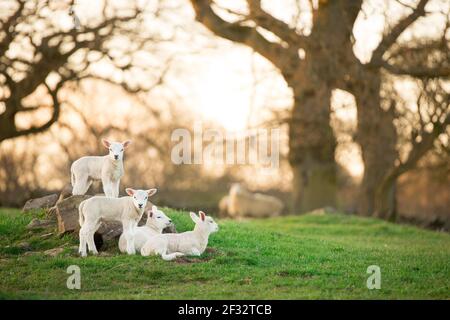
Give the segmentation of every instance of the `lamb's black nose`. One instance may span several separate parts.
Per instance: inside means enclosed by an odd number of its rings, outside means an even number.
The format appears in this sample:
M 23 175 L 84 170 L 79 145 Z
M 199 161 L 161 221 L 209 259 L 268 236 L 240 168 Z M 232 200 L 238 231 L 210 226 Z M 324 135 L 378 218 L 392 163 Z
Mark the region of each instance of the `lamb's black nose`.
M 142 208 L 143 205 L 141 204 L 139 204 L 139 208 Z
M 118 160 L 118 155 L 116 155 L 114 156 L 115 160 Z

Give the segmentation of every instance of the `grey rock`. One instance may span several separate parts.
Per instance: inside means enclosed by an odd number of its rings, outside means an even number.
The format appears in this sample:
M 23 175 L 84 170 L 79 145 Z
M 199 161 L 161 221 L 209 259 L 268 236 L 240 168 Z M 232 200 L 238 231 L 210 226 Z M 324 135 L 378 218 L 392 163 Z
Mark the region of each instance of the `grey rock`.
M 78 232 L 80 228 L 79 223 L 79 213 L 78 208 L 80 203 L 85 200 L 91 197 L 90 195 L 75 195 L 65 199 L 59 202 L 56 206 L 56 215 L 58 223 L 58 234 L 63 234 L 69 232 Z
M 31 251 L 32 249 L 31 244 L 25 241 L 23 242 L 21 242 L 16 245 L 16 247 L 22 250 L 27 251 Z
M 60 247 L 58 247 L 44 251 L 44 254 L 48 256 L 54 257 L 60 254 L 64 251 L 64 248 Z
M 48 227 L 55 226 L 55 221 L 49 220 L 42 220 L 35 218 L 25 227 L 29 230 L 34 229 L 46 228 Z
M 58 199 L 58 195 L 56 194 L 53 194 L 39 198 L 31 199 L 26 202 L 22 210 L 24 212 L 33 210 L 38 209 L 48 209 L 54 206 L 56 203 Z
M 102 222 L 98 230 L 97 229 L 97 233 L 101 235 L 104 242 L 113 240 L 119 238 L 122 233 L 122 222 L 109 221 L 107 222 Z

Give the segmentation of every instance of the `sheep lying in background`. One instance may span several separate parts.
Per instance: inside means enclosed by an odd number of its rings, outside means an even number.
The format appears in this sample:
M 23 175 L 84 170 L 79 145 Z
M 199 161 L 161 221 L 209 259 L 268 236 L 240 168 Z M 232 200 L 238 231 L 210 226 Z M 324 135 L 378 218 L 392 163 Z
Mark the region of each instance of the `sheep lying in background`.
M 139 252 L 147 241 L 153 236 L 157 235 L 162 233 L 163 229 L 170 225 L 172 221 L 160 210 L 158 210 L 156 206 L 152 206 L 152 208 L 147 211 L 147 220 L 145 225 L 135 228 L 134 241 L 135 250 Z M 126 237 L 123 232 L 119 239 L 119 250 L 124 254 L 127 250 L 127 242 Z
M 98 254 L 94 241 L 94 234 L 101 224 L 101 220 L 109 221 L 113 220 L 122 222 L 123 229 L 126 239 L 126 250 L 128 254 L 135 254 L 134 241 L 134 235 L 135 229 L 143 214 L 149 197 L 156 193 L 157 189 L 143 190 L 135 190 L 127 187 L 126 191 L 129 196 L 118 198 L 112 198 L 100 196 L 95 196 L 81 202 L 79 206 L 79 221 L 81 228 L 79 232 L 80 243 L 79 250 L 80 254 L 84 257 L 87 255 L 86 250 L 86 245 L 93 254 Z
M 283 202 L 275 197 L 258 193 L 251 193 L 239 184 L 233 184 L 230 190 L 227 205 L 228 203 L 228 214 L 233 217 L 249 216 L 250 217 L 263 217 L 276 216 L 280 215 L 284 207 Z
M 109 154 L 105 156 L 86 156 L 74 161 L 71 167 L 71 183 L 73 188 L 72 193 L 74 195 L 81 195 L 85 194 L 94 180 L 101 180 L 105 196 L 118 198 L 119 192 L 119 188 L 120 180 L 124 173 L 123 162 L 123 156 L 124 150 L 130 145 L 131 141 L 128 140 L 122 143 L 120 142 L 113 142 L 103 139 L 102 141 L 105 147 L 109 149 Z
M 218 207 L 219 207 L 219 215 L 220 217 L 224 217 L 228 215 L 229 197 L 230 196 L 226 195 L 220 200 Z
M 184 255 L 193 255 L 198 256 L 202 254 L 207 247 L 209 235 L 214 232 L 218 231 L 219 227 L 210 216 L 206 216 L 205 212 L 199 211 L 199 218 L 195 213 L 191 212 L 190 215 L 195 224 L 194 230 L 182 233 L 174 234 L 162 234 L 156 235 L 150 238 L 141 249 L 141 254 L 144 256 L 148 256 L 152 254 L 160 255 L 165 260 L 169 261 Z

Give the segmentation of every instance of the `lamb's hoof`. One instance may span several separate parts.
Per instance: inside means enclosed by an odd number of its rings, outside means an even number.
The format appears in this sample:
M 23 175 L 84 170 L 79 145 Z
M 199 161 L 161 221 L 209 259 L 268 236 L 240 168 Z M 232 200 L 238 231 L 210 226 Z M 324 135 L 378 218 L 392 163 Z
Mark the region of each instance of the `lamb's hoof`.
M 97 251 L 90 252 L 94 255 L 98 255 L 99 254 L 98 251 Z
M 87 257 L 87 253 L 83 252 L 79 252 L 80 256 L 83 257 Z
M 134 251 L 127 251 L 127 254 L 130 255 L 134 255 L 137 253 Z

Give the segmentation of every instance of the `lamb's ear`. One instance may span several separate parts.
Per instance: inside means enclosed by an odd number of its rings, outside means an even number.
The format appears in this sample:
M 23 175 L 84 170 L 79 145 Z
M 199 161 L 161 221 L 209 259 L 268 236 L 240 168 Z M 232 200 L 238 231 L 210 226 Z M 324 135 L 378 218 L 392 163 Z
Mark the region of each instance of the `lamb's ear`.
M 202 221 L 205 221 L 206 214 L 202 211 L 199 211 L 199 215 Z
M 199 220 L 199 219 L 195 213 L 194 212 L 190 212 L 190 215 L 191 219 L 195 222 L 193 223 L 197 223 Z
M 111 142 L 106 139 L 102 139 L 102 141 L 103 145 L 107 148 L 110 148 Z
M 135 192 L 135 190 L 131 188 L 127 188 L 125 189 L 126 193 L 130 196 L 133 196 Z
M 157 213 L 157 209 L 158 211 L 157 206 L 153 205 L 151 209 L 151 210 L 153 213 Z
M 131 141 L 130 140 L 126 140 L 126 141 L 122 143 L 122 144 L 125 150 L 131 143 Z
M 153 195 L 158 191 L 156 190 L 158 189 L 155 188 L 147 190 L 148 195 L 149 197 Z

